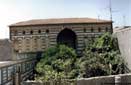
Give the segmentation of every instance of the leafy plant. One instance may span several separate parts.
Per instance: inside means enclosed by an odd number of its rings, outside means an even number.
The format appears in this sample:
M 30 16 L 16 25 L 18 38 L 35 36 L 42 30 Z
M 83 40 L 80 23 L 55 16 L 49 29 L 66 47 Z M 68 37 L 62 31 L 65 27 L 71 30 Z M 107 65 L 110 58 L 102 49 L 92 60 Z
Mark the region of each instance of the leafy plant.
M 39 63 L 37 64 L 36 69 L 36 70 L 39 74 L 38 73 L 37 79 L 49 80 L 54 79 L 72 79 L 76 77 L 77 77 L 77 71 L 76 67 L 77 68 L 74 63 L 76 60 L 76 55 L 75 50 L 64 45 L 58 45 L 60 46 L 53 47 L 48 49 L 43 56 L 43 57 Z
M 36 79 L 39 80 L 45 81 L 46 80 L 54 80 L 65 79 L 84 78 L 96 76 L 100 76 L 107 75 L 124 73 L 124 67 L 125 63 L 122 57 L 121 56 L 118 46 L 118 44 L 117 39 L 113 37 L 110 33 L 106 33 L 103 35 L 94 42 L 89 44 L 85 49 L 83 53 L 83 56 L 79 57 L 77 57 L 75 50 L 64 45 L 58 45 L 54 47 L 47 49 L 39 63 L 38 63 L 36 67 L 36 71 L 38 72 Z
M 78 64 L 81 70 L 80 72 L 80 76 L 83 77 L 88 77 L 97 76 L 108 75 L 115 74 L 124 73 L 124 64 L 125 64 L 123 59 L 120 54 L 120 52 L 118 46 L 117 39 L 112 36 L 111 34 L 107 33 L 105 34 L 99 38 L 93 43 L 90 46 L 90 48 L 88 47 L 85 49 L 83 57 L 80 58 L 78 62 L 80 64 Z

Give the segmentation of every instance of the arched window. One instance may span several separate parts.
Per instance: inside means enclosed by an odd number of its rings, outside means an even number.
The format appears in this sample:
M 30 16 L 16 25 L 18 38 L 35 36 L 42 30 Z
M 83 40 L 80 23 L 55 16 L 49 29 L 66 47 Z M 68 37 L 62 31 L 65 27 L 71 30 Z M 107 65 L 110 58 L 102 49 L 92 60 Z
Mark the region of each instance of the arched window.
M 33 31 L 31 29 L 30 34 L 33 34 Z
M 60 44 L 64 44 L 65 45 L 73 48 L 76 49 L 77 43 L 76 41 L 77 37 L 74 31 L 73 31 L 70 29 L 66 28 L 62 30 L 57 36 L 57 43 Z

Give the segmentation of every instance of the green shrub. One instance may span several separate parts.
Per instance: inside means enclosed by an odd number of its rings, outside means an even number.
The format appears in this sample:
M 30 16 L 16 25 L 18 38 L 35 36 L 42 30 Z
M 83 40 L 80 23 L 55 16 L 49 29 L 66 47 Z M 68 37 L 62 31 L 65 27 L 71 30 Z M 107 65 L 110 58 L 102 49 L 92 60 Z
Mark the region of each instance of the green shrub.
M 47 49 L 39 63 L 38 63 L 36 67 L 36 71 L 38 72 L 36 79 L 37 80 L 43 80 L 41 81 L 50 80 L 68 79 L 81 78 L 85 78 L 89 77 L 98 76 L 108 75 L 124 73 L 124 67 L 125 63 L 123 59 L 120 54 L 120 51 L 119 51 L 117 39 L 112 36 L 111 34 L 107 33 L 100 37 L 101 38 L 96 39 L 94 43 L 90 43 L 85 49 L 83 53 L 83 56 L 79 57 L 77 57 L 75 50 L 64 45 L 58 45 L 54 47 Z
M 90 48 L 87 47 L 84 52 L 83 57 L 82 56 L 79 60 L 78 58 L 78 62 L 79 64 L 78 65 L 80 68 L 81 69 L 80 74 L 81 77 L 85 77 L 100 76 L 116 74 L 124 73 L 124 64 L 125 64 L 123 59 L 120 54 L 119 48 L 118 47 L 118 43 L 116 38 L 112 37 L 112 35 L 108 33 L 105 34 L 99 38 L 93 43 L 90 46 Z
M 37 79 L 49 80 L 54 79 L 72 79 L 77 77 L 77 71 L 76 73 L 77 69 L 75 68 L 77 68 L 74 63 L 76 60 L 76 54 L 75 50 L 64 45 L 58 45 L 60 46 L 53 47 L 48 49 L 43 56 L 43 57 L 39 63 L 37 64 L 36 69 L 36 70 L 38 73 Z

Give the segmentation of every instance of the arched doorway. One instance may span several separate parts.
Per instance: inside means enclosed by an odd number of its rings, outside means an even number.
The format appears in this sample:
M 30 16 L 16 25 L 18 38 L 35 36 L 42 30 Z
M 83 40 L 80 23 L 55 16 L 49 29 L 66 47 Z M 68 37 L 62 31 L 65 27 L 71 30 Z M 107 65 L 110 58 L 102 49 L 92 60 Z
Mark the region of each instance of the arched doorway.
M 71 30 L 66 28 L 66 29 L 63 30 L 58 34 L 57 39 L 57 43 L 59 44 L 63 44 L 73 48 L 76 49 L 76 36 L 75 32 L 74 32 Z

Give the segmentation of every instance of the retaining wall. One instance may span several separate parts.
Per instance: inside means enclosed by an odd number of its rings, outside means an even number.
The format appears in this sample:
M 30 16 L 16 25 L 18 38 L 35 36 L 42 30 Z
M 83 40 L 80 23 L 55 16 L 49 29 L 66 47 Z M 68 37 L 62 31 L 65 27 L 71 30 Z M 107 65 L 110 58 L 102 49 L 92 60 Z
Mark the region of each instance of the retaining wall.
M 42 82 L 44 83 L 40 82 L 30 81 L 27 82 L 27 81 L 22 84 L 25 85 L 131 85 L 131 73 L 129 74 L 122 74 L 118 75 L 104 76 L 98 77 L 86 78 L 74 80 L 74 82 L 68 83 L 67 84 L 65 80 L 65 83 L 61 83 L 60 81 L 58 82 L 59 81 L 53 82 Z

